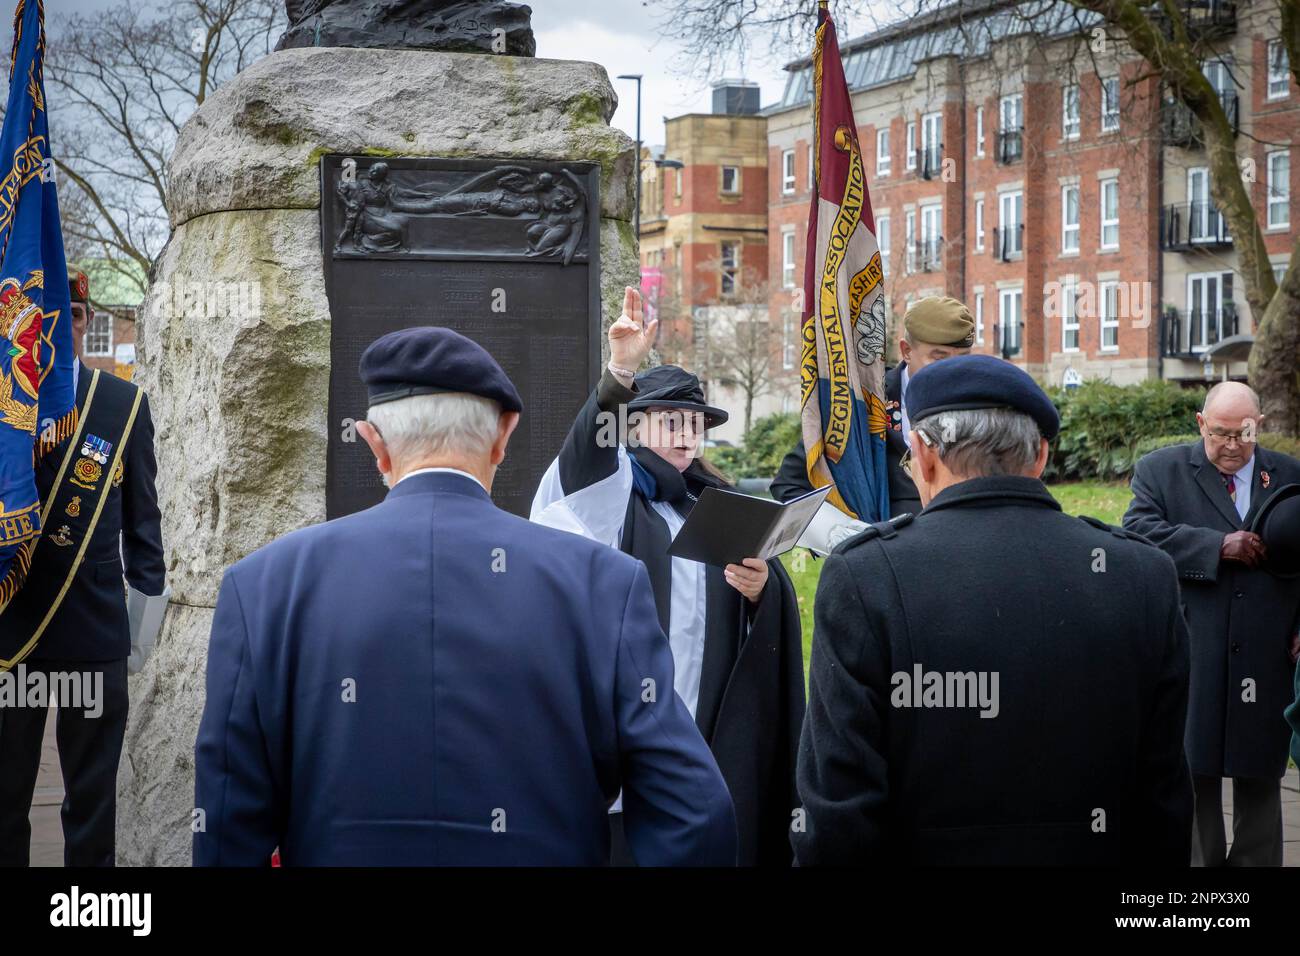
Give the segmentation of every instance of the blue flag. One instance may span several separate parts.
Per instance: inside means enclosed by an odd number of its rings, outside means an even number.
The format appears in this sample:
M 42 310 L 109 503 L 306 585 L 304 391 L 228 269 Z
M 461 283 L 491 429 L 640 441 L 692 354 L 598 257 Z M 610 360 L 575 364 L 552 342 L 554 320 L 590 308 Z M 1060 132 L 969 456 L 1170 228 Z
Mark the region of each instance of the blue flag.
M 15 15 L 8 102 L 0 143 L 0 314 L 0 612 L 24 582 L 41 529 L 40 501 L 35 480 L 35 462 L 76 430 L 76 415 L 71 306 L 47 122 L 43 67 L 45 44 L 43 5 L 37 0 L 19 0 Z

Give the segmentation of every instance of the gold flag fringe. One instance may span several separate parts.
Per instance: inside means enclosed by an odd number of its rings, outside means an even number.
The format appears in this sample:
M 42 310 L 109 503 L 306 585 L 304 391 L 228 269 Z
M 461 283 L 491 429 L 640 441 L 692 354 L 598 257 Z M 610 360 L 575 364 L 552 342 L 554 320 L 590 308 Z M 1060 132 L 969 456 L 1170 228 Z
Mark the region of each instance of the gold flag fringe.
M 79 420 L 79 412 L 76 405 L 60 420 L 52 425 L 41 429 L 34 450 L 34 462 L 40 462 L 46 454 L 52 451 L 75 433 Z
M 22 544 L 15 554 L 8 571 L 0 585 L 0 615 L 25 582 L 31 565 L 32 554 L 40 536 Z

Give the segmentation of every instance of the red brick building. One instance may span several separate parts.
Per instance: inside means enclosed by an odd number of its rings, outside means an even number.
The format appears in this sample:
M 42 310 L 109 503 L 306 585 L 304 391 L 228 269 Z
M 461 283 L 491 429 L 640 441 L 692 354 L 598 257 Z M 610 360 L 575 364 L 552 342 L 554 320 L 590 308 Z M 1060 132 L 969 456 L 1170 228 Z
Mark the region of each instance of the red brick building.
M 969 3 L 958 20 L 950 8 L 841 44 L 887 273 L 886 286 L 895 323 L 911 301 L 928 294 L 952 294 L 969 304 L 977 319 L 977 350 L 1004 355 L 1053 385 L 1069 370 L 1122 383 L 1158 377 L 1189 381 L 1205 379 L 1207 349 L 1252 327 L 1231 239 L 1209 197 L 1208 163 L 1195 121 L 1168 103 L 1160 84 L 1138 57 L 1070 7 L 1026 17 L 1014 3 L 989 3 L 976 18 Z M 1297 224 L 1296 173 L 1289 153 L 1300 124 L 1300 99 L 1277 38 L 1280 16 L 1276 1 L 1203 0 L 1190 18 L 1207 54 L 1202 67 L 1239 130 L 1238 148 L 1276 272 L 1286 264 Z M 768 109 L 770 317 L 783 331 L 786 361 L 793 367 L 798 336 L 790 298 L 801 285 L 810 182 L 810 66 L 792 63 L 784 99 Z M 1211 374 L 1245 376 L 1245 362 L 1222 361 Z

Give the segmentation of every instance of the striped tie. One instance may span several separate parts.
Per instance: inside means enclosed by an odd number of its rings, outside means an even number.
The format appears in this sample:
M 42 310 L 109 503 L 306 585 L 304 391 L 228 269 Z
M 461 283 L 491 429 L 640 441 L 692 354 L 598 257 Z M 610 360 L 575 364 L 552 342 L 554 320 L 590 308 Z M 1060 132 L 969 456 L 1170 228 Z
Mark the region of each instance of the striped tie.
M 1236 501 L 1236 485 L 1234 475 L 1226 473 L 1220 472 L 1220 476 L 1231 499 L 1235 503 Z

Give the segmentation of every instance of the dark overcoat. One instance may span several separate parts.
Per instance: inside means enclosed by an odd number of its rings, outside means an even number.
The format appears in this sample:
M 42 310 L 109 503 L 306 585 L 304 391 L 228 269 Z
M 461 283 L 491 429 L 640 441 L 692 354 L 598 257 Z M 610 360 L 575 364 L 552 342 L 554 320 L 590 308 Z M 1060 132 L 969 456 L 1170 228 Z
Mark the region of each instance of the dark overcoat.
M 1285 771 L 1290 733 L 1282 712 L 1293 701 L 1290 641 L 1300 625 L 1300 579 L 1278 577 L 1267 570 L 1219 560 L 1224 536 L 1247 527 L 1269 496 L 1280 486 L 1300 480 L 1300 461 L 1260 447 L 1256 449 L 1249 510 L 1244 520 L 1240 518 L 1216 468 L 1208 461 L 1201 441 L 1162 448 L 1139 460 L 1132 479 L 1133 498 L 1124 519 L 1124 526 L 1147 537 L 1174 560 L 1181 581 L 1182 603 L 1191 633 L 1191 686 L 1186 746 L 1193 773 L 1222 777 L 1279 778 Z
M 480 485 L 466 475 L 443 471 L 411 475 L 371 509 L 291 533 L 240 561 L 227 572 L 217 601 L 208 658 L 207 695 L 196 746 L 196 804 L 206 816 L 192 843 L 197 865 L 267 865 L 276 846 L 285 865 L 604 865 L 610 858 L 608 808 L 622 788 L 628 843 L 646 863 L 732 865 L 736 855 L 734 812 L 718 767 L 672 686 L 672 654 L 656 619 L 646 571 L 638 562 L 575 535 L 536 525 L 496 507 Z
M 1027 477 L 987 477 L 961 482 L 942 491 L 920 515 L 878 524 L 843 544 L 825 562 L 816 597 L 808 711 L 796 774 L 806 825 L 792 834 L 798 864 L 1045 865 L 1145 863 L 1186 866 L 1190 855 L 1192 792 L 1181 739 L 1187 698 L 1188 644 L 1173 563 L 1155 547 L 1125 531 L 1065 515 L 1042 483 Z M 976 707 L 956 692 L 919 703 L 908 685 L 917 670 L 945 675 L 984 674 L 994 707 Z

